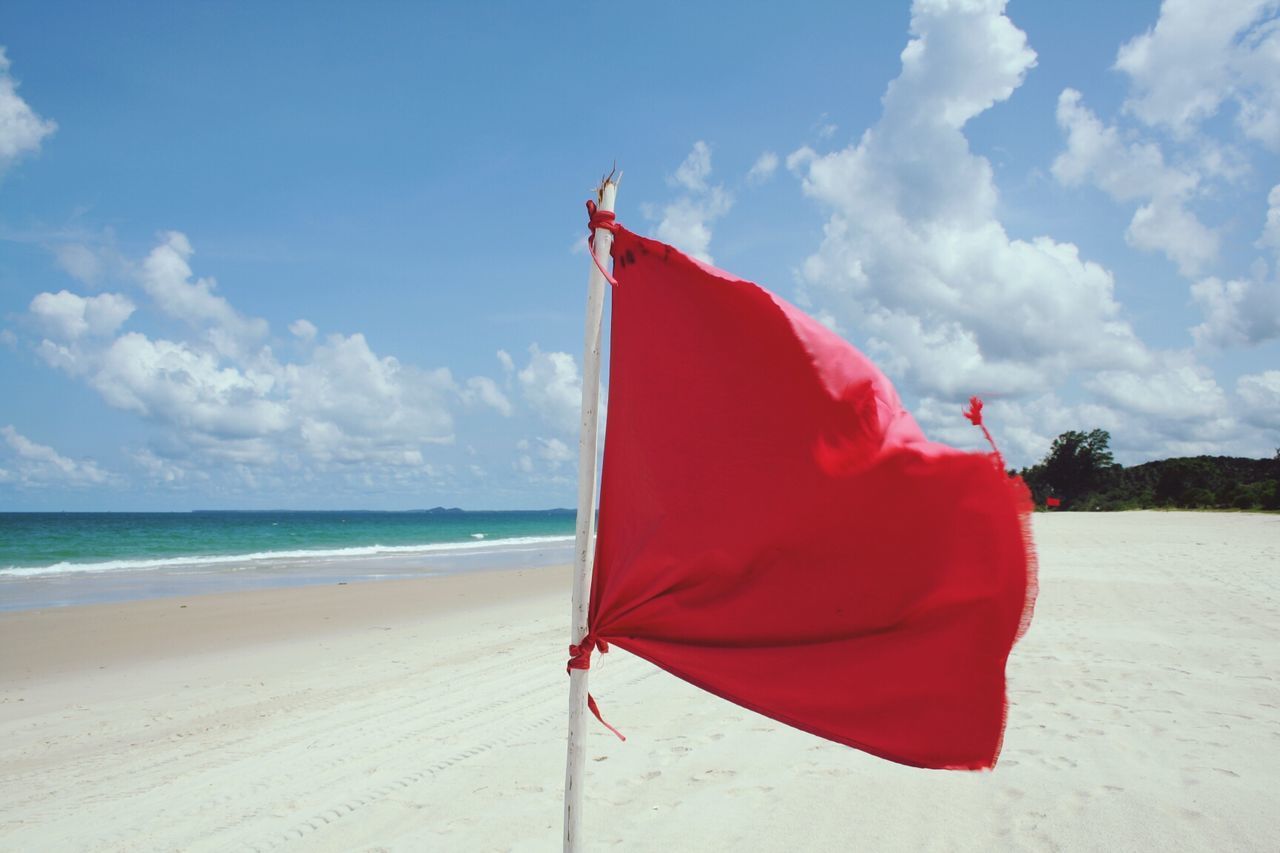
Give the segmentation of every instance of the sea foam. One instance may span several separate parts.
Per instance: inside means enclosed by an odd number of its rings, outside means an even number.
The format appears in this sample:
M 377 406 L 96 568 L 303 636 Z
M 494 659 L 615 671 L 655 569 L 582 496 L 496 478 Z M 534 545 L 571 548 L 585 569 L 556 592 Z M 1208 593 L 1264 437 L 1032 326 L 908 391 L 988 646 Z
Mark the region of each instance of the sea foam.
M 515 537 L 502 539 L 390 546 L 376 545 L 331 549 L 280 550 L 228 555 L 194 555 L 140 559 L 124 559 L 93 562 L 61 562 L 46 566 L 12 566 L 0 568 L 0 576 L 17 577 L 34 577 L 75 573 L 97 573 L 119 571 L 138 571 L 193 568 L 244 564 L 243 569 L 259 568 L 265 563 L 289 561 L 336 561 L 355 558 L 425 554 L 444 556 L 451 554 L 484 551 L 499 553 L 526 549 L 530 546 L 554 545 L 573 542 L 574 536 Z

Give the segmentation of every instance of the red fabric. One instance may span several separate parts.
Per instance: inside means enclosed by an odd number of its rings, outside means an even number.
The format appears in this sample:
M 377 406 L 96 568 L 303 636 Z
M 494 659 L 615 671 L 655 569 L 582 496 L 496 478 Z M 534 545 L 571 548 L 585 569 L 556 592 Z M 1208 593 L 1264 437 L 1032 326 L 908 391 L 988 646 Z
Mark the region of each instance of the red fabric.
M 1046 500 L 1046 506 L 1052 508 L 1059 507 L 1061 503 L 1059 498 L 1053 497 L 1048 497 Z
M 794 307 L 760 288 L 619 227 L 615 232 L 612 337 L 608 413 L 596 556 L 589 613 L 590 641 L 613 643 L 714 694 L 790 725 L 903 764 L 939 768 L 992 767 L 999 752 L 1006 709 L 1004 667 L 1012 645 L 1025 626 L 1034 596 L 1033 559 L 1025 518 L 1031 503 L 1021 482 L 1009 479 L 991 454 L 966 453 L 926 440 L 887 379 L 858 351 Z

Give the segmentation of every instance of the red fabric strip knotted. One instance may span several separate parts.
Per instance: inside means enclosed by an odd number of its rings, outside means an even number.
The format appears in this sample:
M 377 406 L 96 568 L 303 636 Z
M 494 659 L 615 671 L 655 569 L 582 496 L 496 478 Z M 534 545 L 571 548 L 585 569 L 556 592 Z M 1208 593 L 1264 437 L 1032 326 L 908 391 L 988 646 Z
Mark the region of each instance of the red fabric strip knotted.
M 569 646 L 570 657 L 566 667 L 566 672 L 570 673 L 574 670 L 589 670 L 591 654 L 597 649 L 602 655 L 610 650 L 607 642 L 594 636 L 589 631 L 583 638 L 579 644 Z M 587 706 L 598 721 L 613 733 L 621 740 L 625 742 L 626 738 L 615 728 L 604 720 L 593 696 L 588 692 L 587 697 Z
M 621 226 L 616 221 L 615 212 L 599 210 L 595 201 L 587 200 L 586 205 L 589 215 L 589 230 L 588 245 L 593 261 L 604 277 L 612 285 L 617 285 L 617 281 L 604 267 L 595 253 L 594 244 L 595 233 L 597 229 L 604 229 L 616 235 Z
M 1006 467 L 1004 460 L 992 436 L 985 425 L 982 416 L 983 402 L 978 396 L 972 396 L 969 402 L 969 409 L 963 412 L 964 416 L 974 425 L 979 427 L 991 447 L 996 459 L 1002 470 Z
M 567 664 L 566 671 L 590 669 L 590 660 L 592 652 L 598 650 L 602 654 L 607 653 L 609 649 L 608 643 L 595 637 L 588 632 L 579 644 L 569 646 L 570 659 Z

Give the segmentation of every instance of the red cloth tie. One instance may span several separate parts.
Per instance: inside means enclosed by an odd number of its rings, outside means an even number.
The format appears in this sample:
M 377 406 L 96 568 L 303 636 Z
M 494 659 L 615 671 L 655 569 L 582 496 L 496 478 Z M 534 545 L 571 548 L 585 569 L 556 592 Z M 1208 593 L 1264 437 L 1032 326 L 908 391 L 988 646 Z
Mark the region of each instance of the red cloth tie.
M 609 649 L 608 643 L 595 637 L 589 633 L 584 637 L 579 645 L 569 645 L 570 658 L 565 671 L 570 672 L 575 669 L 590 670 L 590 658 L 593 651 L 598 650 L 602 654 L 607 653 Z
M 588 633 L 578 645 L 570 644 L 569 649 L 570 658 L 566 667 L 566 672 L 570 673 L 574 670 L 589 670 L 591 653 L 597 649 L 602 654 L 609 652 L 609 646 L 607 642 Z M 587 699 L 588 708 L 600 723 L 606 727 L 620 739 L 625 742 L 626 738 L 615 728 L 603 720 L 601 713 L 593 696 L 588 692 Z
M 595 233 L 597 229 L 603 229 L 615 235 L 621 227 L 616 221 L 615 212 L 599 210 L 595 201 L 587 200 L 586 205 L 589 215 L 589 230 L 588 245 L 593 261 L 604 277 L 612 285 L 617 285 L 617 280 L 604 268 L 596 254 L 594 247 Z

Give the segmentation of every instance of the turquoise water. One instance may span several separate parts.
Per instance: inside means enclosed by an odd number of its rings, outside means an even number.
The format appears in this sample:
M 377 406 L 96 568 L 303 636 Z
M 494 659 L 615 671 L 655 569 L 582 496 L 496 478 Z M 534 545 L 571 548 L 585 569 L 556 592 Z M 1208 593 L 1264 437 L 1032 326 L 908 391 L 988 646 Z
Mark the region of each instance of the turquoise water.
M 501 511 L 436 510 L 415 512 L 300 512 L 278 511 L 162 513 L 0 513 L 0 610 L 131 599 L 230 589 L 418 576 L 480 569 L 565 563 L 571 559 L 575 517 L 573 510 Z
M 374 549 L 389 553 L 431 545 L 464 544 L 482 547 L 503 540 L 572 536 L 576 519 L 572 510 L 497 512 L 435 511 L 411 512 L 286 512 L 100 513 L 0 513 L 0 573 L 31 575 L 62 571 L 96 571 L 159 566 L 233 557 L 263 559 L 296 556 L 362 556 Z

